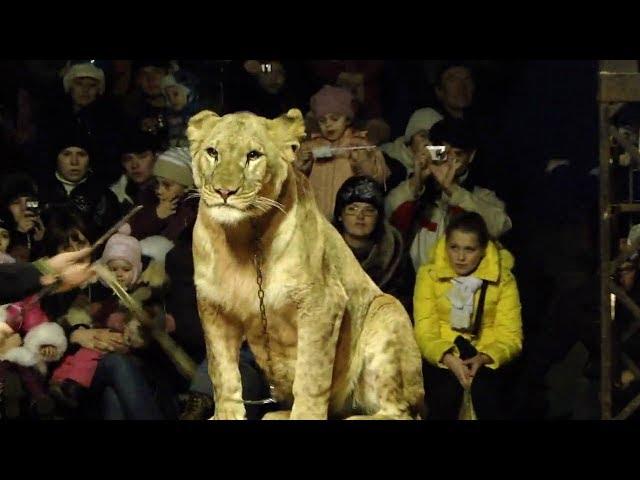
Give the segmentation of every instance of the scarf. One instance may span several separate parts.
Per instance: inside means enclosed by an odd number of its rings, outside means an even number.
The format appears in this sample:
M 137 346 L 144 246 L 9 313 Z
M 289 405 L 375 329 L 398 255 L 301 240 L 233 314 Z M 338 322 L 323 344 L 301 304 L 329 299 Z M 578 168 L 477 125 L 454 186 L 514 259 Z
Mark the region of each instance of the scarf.
M 452 329 L 461 330 L 467 330 L 471 328 L 472 324 L 473 302 L 475 293 L 482 284 L 482 280 L 472 276 L 456 277 L 451 280 L 453 286 L 448 293 L 447 296 L 451 304 L 450 321 Z

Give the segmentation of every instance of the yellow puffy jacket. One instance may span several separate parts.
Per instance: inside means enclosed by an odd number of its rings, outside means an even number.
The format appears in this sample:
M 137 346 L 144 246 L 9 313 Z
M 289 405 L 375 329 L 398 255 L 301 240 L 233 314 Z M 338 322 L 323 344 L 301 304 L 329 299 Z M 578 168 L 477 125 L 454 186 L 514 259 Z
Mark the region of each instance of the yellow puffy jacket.
M 450 325 L 450 303 L 447 294 L 452 285 L 451 281 L 456 275 L 449 262 L 446 252 L 445 237 L 441 237 L 432 253 L 430 262 L 419 268 L 414 294 L 415 335 L 422 355 L 430 363 L 444 368 L 440 361 L 444 353 L 450 350 L 457 354 L 453 341 L 460 334 L 471 341 L 477 350 L 490 356 L 495 361 L 486 366 L 495 370 L 520 354 L 522 347 L 522 335 L 521 308 L 516 280 L 511 272 L 514 262 L 513 256 L 505 249 L 499 249 L 493 241 L 488 243 L 484 257 L 473 275 L 489 282 L 486 293 L 482 323 L 477 336 L 453 330 Z M 474 317 L 477 308 L 480 292 L 480 288 L 474 295 Z

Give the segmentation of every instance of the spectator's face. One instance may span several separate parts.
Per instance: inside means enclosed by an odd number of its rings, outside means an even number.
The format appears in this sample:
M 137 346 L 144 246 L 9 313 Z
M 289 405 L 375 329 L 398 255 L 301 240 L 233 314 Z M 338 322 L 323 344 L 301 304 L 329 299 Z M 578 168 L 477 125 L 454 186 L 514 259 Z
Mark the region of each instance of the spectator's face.
M 88 77 L 77 77 L 72 80 L 69 92 L 74 104 L 79 107 L 84 107 L 95 101 L 99 93 L 99 83 L 96 79 Z
M 138 76 L 138 82 L 143 91 L 147 96 L 154 97 L 162 95 L 160 84 L 162 78 L 168 74 L 167 70 L 159 67 L 152 66 L 148 66 L 140 69 Z
M 112 260 L 107 263 L 109 269 L 115 276 L 119 284 L 126 289 L 132 285 L 134 279 L 133 276 L 133 268 L 130 262 L 120 259 Z
M 144 183 L 152 177 L 153 168 L 155 161 L 155 155 L 150 151 L 146 151 L 141 153 L 127 153 L 122 156 L 122 163 L 127 177 L 136 184 L 140 184 Z
M 10 242 L 10 233 L 7 229 L 3 228 L 0 228 L 0 252 L 5 253 L 6 253 Z
M 31 197 L 27 196 L 22 196 L 13 200 L 9 205 L 9 210 L 11 213 L 15 222 L 18 223 L 26 216 L 27 212 L 27 206 L 26 208 L 27 201 L 31 200 Z
M 285 84 L 286 78 L 286 73 L 282 64 L 278 61 L 260 65 L 261 68 L 257 75 L 258 82 L 264 90 L 271 94 L 275 94 L 279 92 Z
M 156 193 L 160 201 L 171 201 L 175 199 L 180 198 L 184 194 L 185 188 L 184 186 L 172 180 L 162 177 L 157 177 L 157 184 Z
M 362 202 L 353 202 L 345 207 L 342 212 L 342 222 L 344 227 L 344 231 L 351 236 L 357 238 L 367 238 L 373 233 L 378 219 L 378 210 L 368 203 Z
M 472 162 L 475 152 L 474 150 L 465 150 L 454 146 L 444 141 L 443 144 L 446 148 L 447 162 L 457 161 L 458 165 L 459 165 L 456 171 L 456 176 L 463 174 L 467 169 L 470 163 Z
M 467 108 L 472 104 L 475 87 L 470 71 L 466 67 L 460 66 L 450 68 L 443 73 L 440 80 L 440 85 L 436 87 L 436 93 L 439 99 L 444 106 L 449 109 L 458 110 Z
M 460 276 L 467 276 L 475 271 L 484 256 L 484 249 L 481 247 L 476 234 L 459 230 L 453 230 L 446 240 L 446 250 L 449 262 L 455 273 Z
M 331 141 L 335 141 L 341 138 L 350 123 L 346 115 L 331 114 L 331 113 L 323 116 L 318 119 L 318 123 L 323 137 Z
M 618 279 L 620 284 L 624 290 L 628 292 L 632 289 L 636 279 L 637 271 L 634 266 L 630 262 L 625 262 L 618 271 Z
M 174 111 L 178 111 L 182 110 L 187 103 L 187 94 L 184 88 L 180 88 L 180 87 L 176 85 L 168 86 L 164 90 L 165 95 L 169 104 Z
M 70 182 L 77 182 L 86 177 L 89 166 L 89 156 L 85 149 L 78 147 L 71 146 L 64 149 L 58 154 L 57 161 L 57 171 L 64 179 Z
M 58 253 L 79 251 L 90 246 L 90 243 L 84 234 L 78 229 L 74 229 L 70 234 L 66 241 L 58 247 Z

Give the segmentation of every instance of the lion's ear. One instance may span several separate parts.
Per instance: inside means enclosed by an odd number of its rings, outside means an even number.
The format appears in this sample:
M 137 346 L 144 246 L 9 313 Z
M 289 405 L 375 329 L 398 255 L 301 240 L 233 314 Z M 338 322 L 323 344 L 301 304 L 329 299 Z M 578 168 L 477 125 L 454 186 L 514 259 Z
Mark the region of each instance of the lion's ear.
M 191 117 L 188 123 L 187 134 L 191 147 L 192 157 L 198 149 L 201 142 L 204 137 L 203 133 L 207 131 L 215 125 L 220 118 L 214 111 L 204 110 Z
M 276 137 L 290 155 L 286 155 L 287 160 L 292 161 L 295 159 L 295 152 L 300 145 L 305 136 L 305 127 L 303 115 L 299 109 L 291 109 L 286 113 L 268 122 L 268 128 Z

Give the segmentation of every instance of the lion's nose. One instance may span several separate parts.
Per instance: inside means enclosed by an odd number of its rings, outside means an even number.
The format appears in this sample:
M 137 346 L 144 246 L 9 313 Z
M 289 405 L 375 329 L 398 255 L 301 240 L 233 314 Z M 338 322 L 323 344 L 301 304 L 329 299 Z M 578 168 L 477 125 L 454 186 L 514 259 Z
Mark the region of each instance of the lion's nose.
M 234 194 L 239 190 L 237 189 L 233 190 L 227 189 L 222 189 L 224 188 L 218 189 L 216 188 L 215 190 L 222 198 L 225 203 L 230 196 Z

